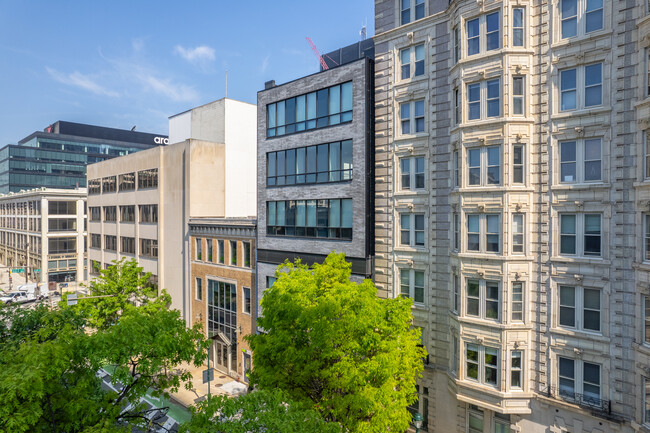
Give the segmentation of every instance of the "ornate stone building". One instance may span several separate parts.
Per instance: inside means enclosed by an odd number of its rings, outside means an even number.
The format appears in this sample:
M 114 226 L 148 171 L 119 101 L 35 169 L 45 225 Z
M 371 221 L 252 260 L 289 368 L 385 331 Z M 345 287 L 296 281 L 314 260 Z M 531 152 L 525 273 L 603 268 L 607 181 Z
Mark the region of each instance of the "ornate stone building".
M 569 432 L 650 431 L 650 215 L 650 175 L 648 153 L 650 19 L 647 1 L 561 0 L 557 1 L 377 0 L 375 48 L 375 142 L 376 282 L 385 296 L 413 296 L 415 325 L 420 327 L 430 356 L 419 388 L 420 400 L 417 408 L 425 417 L 425 430 L 440 432 Z

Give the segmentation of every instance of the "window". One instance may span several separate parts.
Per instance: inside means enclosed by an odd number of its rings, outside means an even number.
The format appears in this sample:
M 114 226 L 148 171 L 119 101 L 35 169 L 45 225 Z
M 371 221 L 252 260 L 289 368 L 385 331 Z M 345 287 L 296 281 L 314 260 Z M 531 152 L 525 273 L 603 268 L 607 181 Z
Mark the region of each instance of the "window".
M 267 153 L 267 186 L 273 186 L 335 182 L 351 180 L 352 176 L 353 163 L 352 140 L 344 140 L 344 141 Z
M 219 240 L 217 241 L 218 247 L 218 263 L 223 264 L 225 263 L 225 253 L 224 248 L 225 248 L 223 240 Z
M 454 274 L 453 279 L 453 299 L 452 310 L 457 314 L 459 313 L 460 309 L 460 277 L 458 274 Z
M 424 157 L 413 157 L 409 158 L 400 158 L 401 178 L 401 190 L 416 190 L 425 188 Z
M 244 267 L 250 268 L 251 266 L 251 243 L 246 241 L 244 241 L 243 243 L 242 241 L 243 246 L 243 250 L 244 258 L 243 256 L 244 262 Z
M 401 135 L 421 133 L 425 132 L 424 100 L 419 100 L 417 101 L 400 103 Z
M 494 412 L 493 423 L 493 433 L 511 433 L 510 425 L 511 425 L 510 415 L 506 414 L 501 414 L 497 412 Z
M 601 214 L 560 214 L 560 255 L 601 256 Z
M 460 187 L 460 176 L 459 163 L 460 165 L 459 158 L 459 152 L 454 150 L 453 155 L 453 169 L 454 183 L 454 187 L 456 188 Z
M 650 344 L 650 296 L 644 296 L 643 299 L 644 319 L 644 341 L 646 344 Z
M 499 282 L 479 279 L 467 279 L 466 284 L 466 315 L 484 319 L 499 320 L 500 302 L 500 291 Z
M 224 345 L 219 356 L 225 363 L 229 359 L 236 360 L 241 349 L 238 345 L 237 292 L 237 285 L 218 281 L 208 278 L 207 283 L 207 319 L 209 335 L 216 335 L 222 333 L 230 342 L 229 346 Z
M 207 261 L 212 262 L 213 260 L 213 240 L 211 239 L 206 239 L 206 247 Z
M 120 221 L 123 222 L 135 222 L 135 206 L 133 205 L 128 205 L 126 206 L 120 206 Z
M 453 353 L 451 358 L 452 364 L 451 363 L 451 368 L 453 375 L 457 377 L 460 363 L 459 362 L 459 343 L 458 336 L 454 335 L 452 335 L 453 345 Z
M 251 289 L 247 287 L 243 287 L 243 296 L 244 300 L 243 307 L 243 313 L 251 314 Z
M 49 215 L 77 215 L 77 206 L 75 201 L 48 201 L 48 211 Z M 19 213 L 21 215 L 25 214 L 24 210 L 21 209 Z
M 468 410 L 467 423 L 468 429 L 468 433 L 484 433 L 484 415 L 483 410 L 474 405 L 470 404 Z
M 230 265 L 236 266 L 237 265 L 238 245 L 237 241 L 232 241 L 231 239 L 230 244 Z
M 602 72 L 602 63 L 594 64 L 560 71 L 560 110 L 565 111 L 602 105 L 602 85 L 603 81 Z
M 117 217 L 116 206 L 105 206 L 104 209 L 104 221 L 109 222 L 115 222 Z
M 524 145 L 516 145 L 512 147 L 513 153 L 513 159 L 512 164 L 513 176 L 512 180 L 513 184 L 525 184 L 525 179 L 524 162 L 525 164 Z
M 107 250 L 113 251 L 117 251 L 117 237 L 115 236 L 109 235 L 105 235 L 104 238 L 104 248 Z
M 650 179 L 650 130 L 645 130 L 643 133 L 643 139 L 644 153 L 645 159 L 644 157 L 645 167 L 645 180 Z
M 512 282 L 511 305 L 511 320 L 514 322 L 523 322 L 523 294 L 524 282 Z
M 138 189 L 153 188 L 158 188 L 158 168 L 144 170 L 138 172 Z
M 460 59 L 460 52 L 461 48 L 460 43 L 460 31 L 458 27 L 453 28 L 454 46 L 454 63 L 458 63 Z
M 468 120 L 476 120 L 500 116 L 500 110 L 501 106 L 500 97 L 501 92 L 500 85 L 500 79 L 494 79 L 478 83 L 467 84 L 468 104 Z M 485 105 L 481 102 L 485 100 Z
M 196 238 L 195 244 L 196 250 L 196 260 L 202 260 L 202 239 L 200 238 Z
M 460 214 L 454 212 L 453 217 L 453 247 L 455 251 L 459 251 L 460 243 Z
M 498 253 L 500 250 L 500 243 L 499 239 L 500 235 L 500 216 L 497 214 L 467 214 L 467 251 L 486 252 L 494 252 Z
M 119 175 L 118 179 L 119 181 L 119 192 L 126 191 L 135 190 L 135 173 L 127 173 Z
M 560 142 L 560 182 L 564 183 L 587 182 L 602 181 L 602 165 L 601 138 L 591 139 L 572 141 L 566 141 Z
M 517 213 L 512 215 L 512 252 L 515 254 L 524 254 L 524 214 Z
M 48 232 L 74 231 L 78 230 L 77 229 L 77 220 L 74 218 L 49 218 L 48 223 Z
M 650 49 L 646 48 L 645 52 L 646 70 L 646 92 L 645 96 L 650 98 Z
M 156 258 L 158 257 L 158 249 L 157 240 L 141 238 L 140 241 L 140 255 L 142 256 Z
M 277 278 L 273 276 L 267 276 L 266 279 L 266 287 L 267 289 L 272 287 L 275 282 L 276 282 Z
M 425 233 L 424 214 L 415 213 L 402 213 L 400 216 L 400 244 L 403 246 L 425 246 Z
M 585 34 L 603 29 L 603 0 L 561 0 L 560 8 L 561 24 L 561 36 L 563 39 Z
M 514 389 L 522 389 L 522 351 L 511 351 L 511 366 L 510 370 L 511 374 L 510 381 L 510 387 Z M 509 423 L 508 426 L 509 429 Z
M 399 269 L 400 277 L 400 283 L 401 295 L 413 299 L 414 303 L 420 304 L 424 304 L 425 301 L 424 296 L 424 280 L 425 282 L 424 272 L 411 269 Z
M 100 221 L 101 219 L 101 207 L 91 207 L 89 208 L 90 214 L 90 221 Z
M 418 20 L 424 17 L 425 13 L 424 4 L 424 0 L 400 0 L 401 24 L 402 25 L 408 24 L 412 21 Z
M 468 172 L 468 184 L 471 186 L 477 186 L 500 185 L 501 164 L 500 163 L 501 155 L 499 146 L 488 146 L 490 147 L 472 148 L 467 150 Z
M 101 193 L 101 179 L 91 179 L 90 181 L 89 179 L 87 183 L 88 187 L 88 194 L 91 195 L 96 195 Z
M 321 200 L 307 200 L 267 202 L 267 235 L 341 239 L 352 239 L 352 222 L 353 218 L 352 199 L 325 199 Z
M 460 93 L 460 89 L 456 88 L 454 90 L 454 123 L 455 125 L 459 125 L 462 121 L 462 109 L 461 111 L 462 104 L 460 98 L 461 98 Z
M 643 420 L 646 425 L 650 425 L 650 379 L 646 378 L 643 378 L 644 388 L 644 413 Z
M 101 249 L 101 235 L 99 234 L 91 234 L 91 248 L 97 248 Z
M 597 289 L 560 285 L 559 288 L 559 326 L 581 330 L 600 332 L 601 328 L 601 291 Z
M 524 29 L 525 17 L 523 8 L 513 8 L 512 12 L 513 14 L 512 28 L 513 36 L 512 43 L 513 47 L 524 47 Z
M 413 47 L 405 48 L 400 50 L 401 78 L 403 80 L 424 75 L 424 44 L 420 44 Z
M 131 237 L 120 237 L 120 250 L 122 253 L 135 254 L 135 238 Z
M 201 300 L 203 299 L 202 290 L 202 280 L 201 278 L 197 278 L 195 279 L 196 283 L 196 300 L 202 301 Z
M 466 378 L 484 384 L 498 387 L 499 369 L 499 348 L 486 347 L 474 344 L 466 344 Z
M 467 40 L 467 45 L 468 55 L 472 55 L 487 51 L 495 50 L 500 48 L 500 12 L 496 12 L 490 13 L 466 22 Z M 481 44 L 484 37 L 485 43 Z
M 275 137 L 352 121 L 352 81 L 267 105 L 267 137 Z
M 116 176 L 110 176 L 102 179 L 102 191 L 103 193 L 107 193 L 116 192 L 117 183 Z
M 513 115 L 523 115 L 525 114 L 524 110 L 525 94 L 524 76 L 513 76 L 513 90 L 512 88 L 513 96 Z
M 151 205 L 139 205 L 140 221 L 142 223 L 158 223 L 158 204 L 153 204 Z
M 568 400 L 583 402 L 594 405 L 600 406 L 600 388 L 601 378 L 600 365 L 594 363 L 562 357 L 558 357 L 559 395 Z

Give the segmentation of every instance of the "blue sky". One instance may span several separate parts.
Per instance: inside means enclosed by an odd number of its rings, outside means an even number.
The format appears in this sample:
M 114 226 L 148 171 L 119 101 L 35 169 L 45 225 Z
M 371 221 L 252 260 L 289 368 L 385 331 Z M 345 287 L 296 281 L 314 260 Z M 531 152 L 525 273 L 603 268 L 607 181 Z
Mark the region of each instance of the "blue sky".
M 225 96 L 225 70 L 228 69 L 228 97 L 252 103 L 256 103 L 256 93 L 272 78 L 281 83 L 318 71 L 318 62 L 305 39 L 309 35 L 322 53 L 359 41 L 361 26 L 366 22 L 368 37 L 374 34 L 374 0 L 356 0 L 300 1 L 296 0 L 210 1 L 34 1 L 0 0 L 0 146 L 17 141 L 58 120 L 64 120 L 127 129 L 135 125 L 139 131 L 167 134 L 169 116 Z

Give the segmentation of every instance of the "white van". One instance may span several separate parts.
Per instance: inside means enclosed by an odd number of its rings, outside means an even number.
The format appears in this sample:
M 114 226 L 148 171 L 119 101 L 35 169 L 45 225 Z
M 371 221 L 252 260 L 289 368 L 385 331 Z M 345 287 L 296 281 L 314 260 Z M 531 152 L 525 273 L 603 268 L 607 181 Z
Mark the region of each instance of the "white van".
M 40 300 L 44 299 L 49 298 L 49 290 L 46 284 L 42 284 L 38 286 L 39 292 L 37 296 L 36 291 L 37 285 L 38 284 L 34 283 L 27 284 L 18 286 L 17 290 L 27 292 L 29 297 L 32 299 L 36 299 Z

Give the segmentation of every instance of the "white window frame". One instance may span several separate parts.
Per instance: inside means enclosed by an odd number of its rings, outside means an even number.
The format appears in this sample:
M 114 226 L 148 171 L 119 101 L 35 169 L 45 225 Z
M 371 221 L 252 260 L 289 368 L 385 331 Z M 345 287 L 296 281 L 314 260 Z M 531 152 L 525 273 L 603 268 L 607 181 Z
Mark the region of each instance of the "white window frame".
M 399 159 L 400 175 L 400 186 L 402 191 L 421 191 L 426 189 L 426 160 L 424 156 L 414 156 L 410 157 L 404 157 Z M 422 160 L 422 172 L 417 172 L 417 164 L 418 160 Z M 422 181 L 422 187 L 417 187 L 417 181 L 418 175 L 421 175 Z M 408 162 L 408 172 L 404 174 L 404 162 Z M 409 182 L 409 186 L 405 188 L 405 181 L 404 183 L 405 176 L 408 176 Z
M 503 48 L 502 43 L 502 31 L 503 27 L 501 9 L 495 9 L 486 12 L 478 17 L 474 17 L 465 21 L 464 30 L 464 37 L 466 49 L 466 57 L 483 54 Z M 471 38 L 472 39 L 478 38 L 478 51 L 471 54 L 469 52 L 470 45 L 469 40 L 469 24 L 478 19 L 478 35 Z M 497 30 L 495 31 L 488 32 L 487 27 L 487 17 L 493 15 L 496 14 L 498 18 Z M 493 34 L 496 33 L 496 38 L 498 41 L 498 47 L 488 49 L 488 36 Z
M 454 125 L 460 125 L 462 122 L 462 102 L 461 89 L 457 86 L 454 90 Z
M 465 159 L 467 168 L 466 173 L 467 184 L 464 186 L 472 188 L 490 186 L 490 187 L 502 185 L 503 157 L 500 144 L 495 146 L 470 147 L 466 148 L 466 157 Z M 490 165 L 489 156 L 491 151 L 496 149 L 499 160 L 498 161 L 498 165 Z M 489 172 L 491 167 L 498 167 L 498 182 L 490 181 Z M 470 166 L 470 154 L 475 152 L 478 152 L 479 156 L 479 166 Z M 479 183 L 472 184 L 470 183 L 472 178 L 470 170 L 475 170 L 478 168 L 479 172 Z
M 426 271 L 419 269 L 399 268 L 399 279 L 398 284 L 399 290 L 398 295 L 404 296 L 408 297 L 413 300 L 413 304 L 417 306 L 422 306 L 426 305 L 427 296 L 426 283 Z M 415 297 L 416 280 L 415 279 L 416 273 L 422 273 L 422 301 L 417 301 Z M 408 286 L 409 290 L 408 294 L 403 291 L 405 285 L 403 277 L 407 275 L 408 277 Z
M 603 139 L 600 137 L 571 140 L 563 140 L 558 142 L 559 178 L 559 182 L 564 184 L 597 183 L 603 183 Z M 587 172 L 586 163 L 598 161 L 600 168 L 599 179 L 585 179 Z M 571 144 L 569 143 L 575 143 L 575 161 L 562 161 L 563 153 L 563 146 Z M 589 144 L 598 142 L 599 148 L 599 159 L 587 159 L 586 151 Z M 566 180 L 562 175 L 564 164 L 575 164 L 575 179 L 571 180 Z
M 461 48 L 462 50 L 461 43 L 460 30 L 460 26 L 456 26 L 452 31 L 454 40 L 454 64 L 456 64 L 460 61 L 461 57 Z
M 195 281 L 195 300 L 199 301 L 203 301 L 203 282 L 202 278 L 196 276 Z
M 643 324 L 642 322 L 643 343 L 647 346 L 650 346 L 650 296 L 643 296 L 642 299 L 643 302 L 642 309 Z
M 526 75 L 514 75 L 512 78 L 512 116 L 526 116 Z M 521 80 L 520 93 L 516 93 L 516 89 L 515 80 Z M 517 112 L 516 108 L 519 104 L 521 108 L 521 112 Z
M 524 384 L 524 351 L 520 350 L 511 350 L 509 358 L 509 366 L 510 374 L 508 378 L 509 382 L 509 388 L 512 390 L 516 390 L 520 391 L 523 390 Z M 519 373 L 519 386 L 515 386 L 512 379 L 515 373 Z M 515 359 L 519 359 L 519 365 L 518 368 L 515 364 Z
M 453 153 L 453 158 L 452 162 L 453 166 L 453 180 L 454 184 L 453 187 L 456 188 L 460 188 L 461 184 L 460 171 L 460 153 L 457 149 Z
M 645 72 L 644 76 L 645 80 L 644 93 L 644 97 L 650 97 L 650 48 L 645 48 Z M 648 2 L 650 6 L 650 0 Z
M 557 84 L 559 98 L 558 99 L 558 112 L 568 112 L 577 110 L 588 109 L 596 107 L 600 107 L 604 105 L 604 62 L 596 62 L 585 65 L 561 69 L 558 73 L 558 86 Z M 592 84 L 587 85 L 586 80 L 586 69 L 600 64 L 600 83 Z M 600 86 L 600 103 L 596 104 L 587 105 L 586 100 L 586 93 L 588 88 L 596 88 Z M 571 87 L 563 88 L 562 78 L 564 73 L 569 73 L 569 71 L 575 71 L 575 87 Z M 563 108 L 563 99 L 564 93 L 575 92 L 575 106 L 571 107 Z
M 465 280 L 464 294 L 465 302 L 465 311 L 464 317 L 471 317 L 499 323 L 501 322 L 503 296 L 502 283 L 498 280 L 485 279 L 481 278 L 467 277 Z M 469 289 L 470 281 L 477 281 L 479 291 L 478 296 L 470 296 Z M 469 305 L 471 300 L 477 300 L 479 309 L 478 315 L 470 314 L 469 311 Z M 497 317 L 487 317 L 488 304 L 494 304 L 496 301 L 496 307 Z M 496 283 L 497 294 L 497 298 L 488 298 L 488 292 L 487 287 L 489 283 L 493 287 Z
M 501 352 L 499 347 L 485 346 L 473 343 L 466 343 L 465 348 L 465 372 L 464 376 L 466 380 L 479 383 L 483 385 L 498 389 L 501 378 Z M 467 355 L 470 347 L 478 349 L 478 378 L 473 378 L 468 376 L 468 370 L 467 366 L 470 362 Z M 486 369 L 489 365 L 486 365 L 486 357 L 488 350 L 492 355 L 496 355 L 497 359 L 496 365 L 491 364 L 489 368 L 496 370 L 496 378 L 495 385 L 486 381 Z M 473 361 L 471 361 L 472 364 L 477 364 Z
M 500 254 L 502 251 L 502 229 L 501 214 L 495 213 L 466 213 L 465 215 L 467 235 L 465 238 L 465 251 L 473 253 Z M 494 236 L 495 232 L 487 232 L 488 226 L 488 216 L 491 217 L 496 216 L 498 219 L 497 225 L 498 223 L 499 231 L 495 233 L 498 235 L 498 251 L 487 251 L 488 240 L 488 236 Z M 470 232 L 469 229 L 470 217 L 474 217 L 479 216 L 479 232 Z M 478 234 L 479 240 L 479 246 L 478 250 L 473 249 L 469 250 L 469 243 L 470 235 L 475 235 Z
M 512 146 L 512 177 L 511 181 L 513 185 L 526 185 L 526 146 L 523 144 L 516 144 Z M 521 177 L 521 181 L 517 180 L 516 177 L 517 170 L 519 170 Z M 518 152 L 520 153 L 520 161 L 517 161 L 516 157 Z
M 599 391 L 598 400 L 602 399 L 603 393 L 603 369 L 601 364 L 599 364 L 578 359 L 571 358 L 567 356 L 557 356 L 556 364 L 557 366 L 557 386 L 558 394 L 560 397 L 569 401 L 576 401 L 578 398 L 578 394 L 582 395 L 583 401 L 585 397 L 584 386 L 585 385 L 584 378 L 584 367 L 586 363 L 598 367 L 599 371 L 599 384 L 598 382 Z M 565 359 L 573 362 L 573 377 L 567 376 L 563 376 L 560 371 L 560 359 Z M 562 378 L 573 380 L 573 396 L 564 394 L 560 387 L 560 381 Z
M 642 395 L 643 397 L 643 414 L 642 421 L 644 425 L 650 427 L 650 378 L 643 377 L 643 386 L 644 391 Z
M 526 235 L 525 225 L 526 219 L 524 213 L 513 213 L 512 216 L 511 237 L 512 241 L 511 248 L 511 253 L 515 255 L 526 255 Z M 516 220 L 521 220 L 517 223 Z M 516 229 L 518 225 L 519 229 Z
M 518 6 L 512 8 L 512 30 L 511 47 L 517 47 L 526 48 L 526 8 Z M 522 35 L 522 45 L 515 45 L 515 31 L 521 31 Z M 521 26 L 515 26 L 515 11 L 521 11 Z
M 643 180 L 650 180 L 650 129 L 642 131 L 643 138 L 642 136 L 643 146 L 644 163 L 644 167 Z
M 461 239 L 461 230 L 460 213 L 454 212 L 452 216 L 453 232 L 453 240 L 452 249 L 457 252 L 460 251 Z
M 453 288 L 452 291 L 452 310 L 457 316 L 460 312 L 461 306 L 461 279 L 458 273 L 453 274 L 452 283 Z
M 467 121 L 477 121 L 501 117 L 503 112 L 503 106 L 502 102 L 503 94 L 503 89 L 501 77 L 497 77 L 475 82 L 466 83 L 466 88 L 465 103 L 467 107 L 466 111 L 467 115 Z M 495 82 L 498 82 L 498 97 L 489 97 L 488 92 L 489 85 Z M 499 109 L 498 115 L 488 115 L 489 103 L 492 101 L 497 101 Z M 477 84 L 479 87 L 479 99 L 477 100 L 470 101 L 470 88 L 476 88 Z M 479 116 L 477 117 L 470 118 L 470 104 L 478 104 L 479 108 Z
M 426 56 L 425 45 L 424 43 L 419 43 L 399 50 L 400 81 L 414 80 L 418 77 L 422 77 L 426 76 L 426 64 L 425 60 Z M 422 50 L 422 57 L 419 61 L 417 58 L 417 51 L 420 46 Z M 416 75 L 418 63 L 422 63 L 422 73 Z M 409 76 L 404 78 L 404 68 L 408 66 Z M 408 63 L 404 64 L 404 54 L 408 54 Z
M 564 329 L 568 329 L 574 331 L 602 334 L 604 313 L 603 308 L 603 290 L 592 287 L 586 287 L 567 284 L 558 284 L 557 287 L 557 327 Z M 597 311 L 592 308 L 585 306 L 585 290 L 592 292 L 598 292 L 599 298 L 599 307 L 598 311 L 599 319 L 599 330 L 585 328 L 584 319 L 585 311 Z M 561 323 L 562 313 L 563 308 L 565 310 L 573 310 L 573 326 Z M 563 289 L 572 289 L 574 290 L 573 305 L 563 303 L 562 296 Z
M 427 129 L 426 122 L 426 100 L 423 98 L 410 101 L 404 101 L 399 103 L 399 127 L 400 135 L 405 136 L 410 136 L 422 134 L 425 134 Z M 421 116 L 416 116 L 416 104 L 421 101 L 423 105 L 423 112 Z M 418 119 L 423 119 L 423 131 L 416 131 Z M 406 106 L 408 106 L 408 118 L 403 118 L 403 111 Z M 409 128 L 409 132 L 404 132 L 404 126 L 405 122 L 408 122 Z
M 650 214 L 646 213 L 647 214 L 643 214 L 643 261 L 646 262 L 650 262 Z
M 451 373 L 456 377 L 458 377 L 460 357 L 459 351 L 460 349 L 459 338 L 456 334 L 452 334 L 452 347 L 451 366 Z
M 405 25 L 423 18 L 426 17 L 426 2 L 423 0 L 399 0 L 398 4 L 399 12 L 399 19 L 400 25 Z M 403 14 L 405 10 L 409 10 L 409 16 L 408 21 L 403 20 Z M 418 6 L 422 6 L 422 17 L 418 18 L 417 15 L 417 10 L 416 12 Z M 408 8 L 405 8 L 405 1 L 408 2 Z
M 570 212 L 562 212 L 558 214 L 558 246 L 557 251 L 559 256 L 574 257 L 599 258 L 603 257 L 604 244 L 603 221 L 603 214 L 594 212 L 586 212 L 582 213 Z M 596 236 L 596 234 L 586 234 L 584 220 L 586 215 L 596 215 L 600 216 L 600 231 L 598 236 L 600 237 L 600 250 L 599 254 L 585 254 L 584 249 L 586 236 Z M 575 237 L 575 253 L 564 253 L 561 251 L 562 239 L 563 236 L 571 236 Z M 575 216 L 575 233 L 563 232 L 562 219 L 567 216 Z
M 524 323 L 526 318 L 525 310 L 526 306 L 525 302 L 526 296 L 525 290 L 526 284 L 522 281 L 516 281 L 511 283 L 511 288 L 510 301 L 511 305 L 510 312 L 510 319 L 512 323 Z M 521 314 L 521 318 L 516 318 L 515 315 L 517 313 Z M 519 307 L 518 312 L 514 307 L 518 305 Z M 520 289 L 516 291 L 516 286 L 520 286 Z
M 403 247 L 425 248 L 427 243 L 426 240 L 427 236 L 426 235 L 427 231 L 426 224 L 426 218 L 424 213 L 415 213 L 403 212 L 399 214 L 400 219 L 400 223 L 398 231 L 399 241 L 399 245 Z M 416 230 L 415 226 L 417 218 L 417 216 L 422 216 L 423 220 L 423 230 Z M 402 232 L 406 232 L 404 231 L 408 231 L 409 237 L 409 244 L 402 243 Z M 423 232 L 423 244 L 417 244 L 416 237 L 418 232 Z M 409 227 L 405 230 L 402 223 L 405 217 L 409 220 Z
M 601 8 L 587 12 L 587 8 L 589 0 L 574 0 L 576 3 L 576 15 L 574 15 L 563 17 L 563 5 L 564 1 L 572 1 L 570 0 L 560 0 L 557 5 L 558 9 L 559 25 L 558 27 L 559 31 L 559 40 L 566 40 L 572 38 L 584 36 L 597 31 L 603 30 L 605 27 L 605 12 L 604 7 L 607 1 L 602 1 Z M 593 13 L 601 10 L 601 27 L 593 30 L 587 31 L 587 17 L 589 13 Z M 563 23 L 570 20 L 576 20 L 576 34 L 565 36 L 563 30 Z

